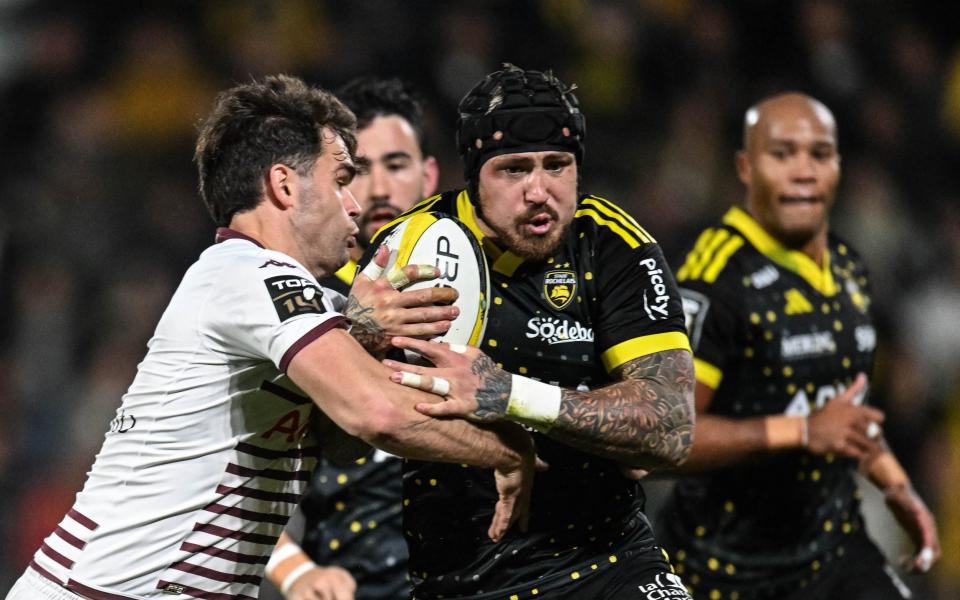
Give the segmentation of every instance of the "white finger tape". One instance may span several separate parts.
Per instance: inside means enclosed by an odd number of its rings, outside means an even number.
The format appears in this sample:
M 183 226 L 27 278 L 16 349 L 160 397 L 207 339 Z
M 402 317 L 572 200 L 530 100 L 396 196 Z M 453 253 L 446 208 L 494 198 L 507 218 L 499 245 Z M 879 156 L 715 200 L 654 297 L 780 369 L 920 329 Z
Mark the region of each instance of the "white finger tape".
M 871 421 L 868 426 L 866 430 L 866 434 L 869 438 L 873 439 L 879 436 L 881 429 L 879 425 L 875 422 Z
M 387 278 L 389 282 L 394 289 L 401 289 L 410 283 L 410 281 L 403 269 L 394 265 L 387 274 Z
M 435 394 L 445 396 L 449 393 L 450 388 L 450 384 L 446 379 L 438 377 L 433 377 L 433 385 L 430 391 Z
M 461 354 L 465 354 L 467 350 L 467 346 L 463 344 L 458 344 L 452 343 L 448 346 L 450 351 Z
M 400 383 L 403 385 L 419 389 L 421 388 L 422 381 L 422 377 L 418 374 L 402 371 L 401 374 L 401 379 Z
M 933 549 L 928 547 L 924 547 L 920 552 L 918 557 L 919 567 L 923 572 L 928 571 L 932 565 L 933 559 Z
M 379 278 L 383 272 L 384 269 L 371 260 L 364 268 L 361 273 L 368 278 L 372 280 L 375 280 Z

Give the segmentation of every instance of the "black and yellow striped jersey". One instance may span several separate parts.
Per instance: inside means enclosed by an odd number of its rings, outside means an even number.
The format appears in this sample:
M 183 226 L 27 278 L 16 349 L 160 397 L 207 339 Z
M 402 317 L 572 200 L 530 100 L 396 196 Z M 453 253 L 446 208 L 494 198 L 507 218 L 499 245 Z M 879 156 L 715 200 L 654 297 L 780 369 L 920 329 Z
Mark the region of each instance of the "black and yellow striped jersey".
M 460 219 L 477 235 L 490 266 L 492 299 L 482 349 L 504 369 L 568 388 L 588 389 L 612 383 L 614 370 L 630 360 L 656 352 L 689 347 L 678 290 L 657 243 L 635 220 L 612 202 L 593 196 L 581 196 L 573 221 L 555 254 L 542 262 L 531 262 L 499 247 L 483 235 L 466 191 L 446 193 L 426 200 L 406 214 L 422 211 L 450 214 Z M 404 488 L 404 527 L 410 549 L 415 598 L 462 597 L 505 598 L 543 594 L 616 566 L 619 560 L 653 544 L 651 529 L 642 513 L 644 497 L 637 483 L 626 479 L 614 462 L 584 453 L 535 432 L 537 452 L 551 467 L 538 475 L 534 484 L 529 533 L 523 534 L 514 529 L 497 545 L 486 534 L 497 496 L 491 471 L 458 465 L 405 461 Z M 388 225 L 374 240 L 382 239 L 390 229 Z
M 822 266 L 803 253 L 785 248 L 744 211 L 735 207 L 726 214 L 721 225 L 703 231 L 677 273 L 695 359 L 696 379 L 716 391 L 707 412 L 731 418 L 784 414 L 805 416 L 848 386 L 859 372 L 871 373 L 876 336 L 870 313 L 870 297 L 864 265 L 849 247 L 831 235 Z M 831 456 L 817 456 L 800 450 L 769 455 L 750 463 L 679 479 L 659 525 L 681 576 L 696 589 L 705 589 L 712 582 L 763 581 L 775 585 L 799 585 L 813 577 L 843 551 L 844 540 L 862 526 L 852 460 Z

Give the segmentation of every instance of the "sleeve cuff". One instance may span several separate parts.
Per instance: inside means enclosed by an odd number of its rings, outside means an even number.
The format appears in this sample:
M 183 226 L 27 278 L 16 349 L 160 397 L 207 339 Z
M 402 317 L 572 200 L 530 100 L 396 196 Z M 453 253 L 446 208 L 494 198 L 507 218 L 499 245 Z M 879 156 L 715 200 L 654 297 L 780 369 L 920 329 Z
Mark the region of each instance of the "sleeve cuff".
M 601 359 L 608 373 L 627 362 L 636 358 L 663 351 L 679 349 L 691 351 L 689 340 L 685 332 L 676 331 L 650 335 L 636 338 L 619 343 L 603 352 Z
M 312 342 L 331 330 L 335 328 L 341 328 L 346 329 L 348 326 L 348 320 L 342 316 L 336 316 L 328 319 L 310 330 L 290 346 L 283 355 L 278 366 L 283 373 L 286 373 L 288 367 L 293 358 L 304 348 Z
M 723 374 L 719 368 L 701 359 L 694 357 L 695 379 L 712 389 L 716 390 L 719 386 L 722 380 Z

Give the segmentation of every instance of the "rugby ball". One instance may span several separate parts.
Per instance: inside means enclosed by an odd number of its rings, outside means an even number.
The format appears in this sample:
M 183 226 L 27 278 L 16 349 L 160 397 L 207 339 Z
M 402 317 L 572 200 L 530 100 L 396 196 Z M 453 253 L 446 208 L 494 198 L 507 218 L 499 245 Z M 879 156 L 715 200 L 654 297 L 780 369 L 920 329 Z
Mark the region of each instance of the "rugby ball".
M 390 258 L 386 268 L 388 272 L 394 265 L 425 264 L 436 266 L 441 274 L 437 279 L 412 283 L 403 290 L 411 290 L 440 286 L 457 288 L 459 295 L 454 304 L 461 311 L 446 333 L 434 339 L 443 342 L 468 345 L 478 345 L 483 338 L 489 309 L 490 287 L 488 266 L 478 240 L 471 230 L 456 218 L 442 213 L 417 213 L 401 222 L 383 242 L 390 250 Z

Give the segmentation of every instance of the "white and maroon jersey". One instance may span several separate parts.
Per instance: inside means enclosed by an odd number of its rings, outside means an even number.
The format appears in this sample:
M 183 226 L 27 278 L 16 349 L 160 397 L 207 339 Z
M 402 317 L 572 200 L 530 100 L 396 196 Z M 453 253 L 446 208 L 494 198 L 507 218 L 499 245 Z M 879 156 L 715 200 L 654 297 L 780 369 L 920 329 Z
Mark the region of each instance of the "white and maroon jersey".
M 90 599 L 189 598 L 255 600 L 265 564 L 278 537 L 308 483 L 318 452 L 308 424 L 314 404 L 283 374 L 295 353 L 329 330 L 346 325 L 346 319 L 336 309 L 333 298 L 304 267 L 285 254 L 269 250 L 235 231 L 220 229 L 217 244 L 206 250 L 187 272 L 158 325 L 137 374 L 105 436 L 105 442 L 72 509 L 36 553 L 30 566 L 48 578 Z

